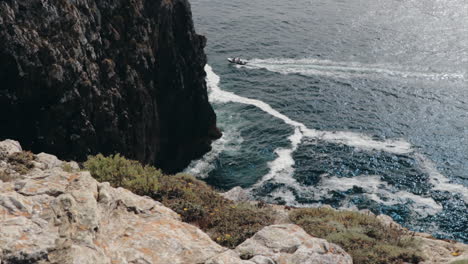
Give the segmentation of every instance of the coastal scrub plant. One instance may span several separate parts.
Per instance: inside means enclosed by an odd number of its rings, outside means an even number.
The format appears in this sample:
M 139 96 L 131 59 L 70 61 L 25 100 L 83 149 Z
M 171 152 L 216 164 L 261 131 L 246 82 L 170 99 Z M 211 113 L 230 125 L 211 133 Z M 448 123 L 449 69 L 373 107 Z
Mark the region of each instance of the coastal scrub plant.
M 418 250 L 418 241 L 406 231 L 395 226 L 388 226 L 383 224 L 376 216 L 350 211 L 335 210 L 330 208 L 304 208 L 302 209 L 295 209 L 290 212 L 290 220 L 294 223 L 302 227 L 306 232 L 315 237 L 323 238 L 330 242 L 340 245 L 343 249 L 351 255 L 355 264 L 376 264 L 409 263 L 420 263 L 423 259 Z
M 8 155 L 0 150 L 0 161 L 4 161 L 9 164 L 9 168 L 2 168 L 0 171 L 0 180 L 4 182 L 12 181 L 21 177 L 29 172 L 34 166 L 33 162 L 35 158 L 32 152 L 26 151 L 16 152 Z
M 462 259 L 464 260 L 459 260 L 449 263 L 452 264 L 468 264 L 468 259 Z
M 205 183 L 188 174 L 167 175 L 152 166 L 143 166 L 138 161 L 129 160 L 118 154 L 106 157 L 100 154 L 95 156 L 89 156 L 83 167 L 90 171 L 91 175 L 99 181 L 107 181 L 114 187 L 123 187 L 137 194 L 148 196 L 160 202 L 180 215 L 183 221 L 197 226 L 204 231 L 215 241 L 219 244 L 228 247 L 233 248 L 252 236 L 262 228 L 273 223 L 274 218 L 271 209 L 261 207 L 248 203 L 237 204 L 223 197 Z
M 85 169 L 88 170 L 95 179 L 101 182 L 109 182 L 114 187 L 122 187 L 140 195 L 149 195 L 155 192 L 159 189 L 159 179 L 162 175 L 161 171 L 151 166 L 144 166 L 137 161 L 127 159 L 119 154 L 111 155 L 106 157 L 101 154 L 94 156 L 89 156 L 86 162 L 83 164 Z
M 7 158 L 8 163 L 12 166 L 13 170 L 20 174 L 21 175 L 23 175 L 29 172 L 34 166 L 33 161 L 35 158 L 33 153 L 28 151 L 20 151 L 22 152 L 17 152 L 10 154 Z
M 223 197 L 204 182 L 199 180 L 190 175 L 184 174 L 179 174 L 175 175 L 161 175 L 159 191 L 153 194 L 152 198 L 159 201 L 181 215 L 183 221 L 194 224 L 207 233 L 217 243 L 226 247 L 233 248 L 252 236 L 262 228 L 273 223 L 274 218 L 272 212 L 269 208 L 261 208 L 249 203 L 243 203 L 237 204 Z

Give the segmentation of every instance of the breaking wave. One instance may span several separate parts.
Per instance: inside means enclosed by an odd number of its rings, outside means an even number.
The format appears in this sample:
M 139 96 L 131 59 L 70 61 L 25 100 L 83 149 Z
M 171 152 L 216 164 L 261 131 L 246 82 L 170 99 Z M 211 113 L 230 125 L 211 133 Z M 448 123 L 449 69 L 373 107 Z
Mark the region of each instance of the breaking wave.
M 381 204 L 387 205 L 404 204 L 412 208 L 414 212 L 422 216 L 433 215 L 443 210 L 442 206 L 430 197 L 415 194 L 397 189 L 384 181 L 377 175 L 367 175 L 350 178 L 339 178 L 335 176 L 322 175 L 318 186 L 305 186 L 296 181 L 293 176 L 295 162 L 292 154 L 296 151 L 302 140 L 306 138 L 326 141 L 337 144 L 341 144 L 368 151 L 381 151 L 399 155 L 411 155 L 417 160 L 421 169 L 430 175 L 429 180 L 435 190 L 459 193 L 468 202 L 468 188 L 462 185 L 453 183 L 445 176 L 439 173 L 433 164 L 422 155 L 415 152 L 410 143 L 402 139 L 378 141 L 365 134 L 343 131 L 320 131 L 306 127 L 304 124 L 291 119 L 273 108 L 265 102 L 240 96 L 223 90 L 219 87 L 220 77 L 214 73 L 208 64 L 205 69 L 207 76 L 207 81 L 210 101 L 214 103 L 227 103 L 231 102 L 255 106 L 265 112 L 281 120 L 294 128 L 294 133 L 287 138 L 290 142 L 290 147 L 280 147 L 275 150 L 277 157 L 268 163 L 269 172 L 250 188 L 250 192 L 255 192 L 268 182 L 280 183 L 283 188 L 276 189 L 269 194 L 270 198 L 280 198 L 287 203 L 293 205 L 299 205 L 295 198 L 297 194 L 317 200 L 321 197 L 325 198 L 332 191 L 345 191 L 351 189 L 355 186 L 362 188 L 366 197 Z M 201 161 L 192 164 L 188 170 L 196 175 L 206 175 L 209 170 L 213 169 L 209 162 L 223 151 L 223 146 L 231 139 L 228 132 L 226 138 L 216 145 L 213 150 Z M 258 61 L 253 60 L 253 65 Z
M 229 128 L 231 129 L 223 132 L 223 136 L 219 139 L 212 143 L 212 150 L 204 155 L 201 159 L 192 161 L 189 165 L 183 172 L 190 174 L 195 175 L 200 178 L 204 178 L 208 177 L 209 173 L 216 168 L 215 162 L 221 153 L 225 151 L 235 151 L 239 149 L 243 141 L 239 131 L 235 130 L 235 128 Z

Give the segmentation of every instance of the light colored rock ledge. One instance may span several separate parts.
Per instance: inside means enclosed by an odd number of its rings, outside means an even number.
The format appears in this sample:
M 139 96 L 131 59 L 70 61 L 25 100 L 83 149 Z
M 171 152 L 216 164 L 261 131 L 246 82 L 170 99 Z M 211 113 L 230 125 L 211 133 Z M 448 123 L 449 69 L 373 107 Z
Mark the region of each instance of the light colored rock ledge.
M 145 264 L 268 264 L 327 264 L 352 263 L 351 257 L 338 246 L 310 236 L 298 226 L 291 224 L 280 224 L 266 227 L 233 250 L 221 247 L 209 238 L 209 236 L 196 227 L 182 222 L 176 213 L 148 197 L 141 197 L 121 188 L 113 188 L 107 183 L 99 183 L 91 177 L 89 173 L 79 171 L 76 163 L 68 163 L 67 172 L 63 169 L 65 163 L 48 154 L 41 153 L 35 156 L 34 167 L 26 175 L 15 177 L 7 182 L 0 181 L 0 263 L 5 264 L 21 263 L 94 264 L 118 264 L 122 263 Z M 10 140 L 0 142 L 0 154 L 7 155 L 22 151 L 19 143 Z M 1 161 L 0 172 L 18 175 L 7 162 Z

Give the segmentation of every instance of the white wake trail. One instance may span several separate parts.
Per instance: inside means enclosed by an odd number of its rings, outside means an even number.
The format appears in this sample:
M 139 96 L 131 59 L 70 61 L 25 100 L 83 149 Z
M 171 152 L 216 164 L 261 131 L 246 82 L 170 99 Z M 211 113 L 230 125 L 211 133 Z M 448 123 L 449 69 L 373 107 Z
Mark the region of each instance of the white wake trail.
M 400 69 L 386 65 L 372 64 L 365 64 L 354 62 L 336 62 L 328 60 L 308 59 L 290 59 L 278 58 L 276 59 L 253 59 L 244 67 L 254 69 L 265 69 L 269 71 L 284 74 L 300 74 L 308 76 L 321 76 L 346 79 L 358 77 L 367 78 L 374 76 L 382 76 L 404 78 L 410 78 L 434 80 L 465 80 L 465 75 L 461 73 L 447 73 L 425 72 L 409 71 Z
M 370 136 L 358 133 L 342 131 L 320 131 L 308 128 L 302 123 L 293 120 L 279 112 L 263 101 L 243 97 L 219 88 L 220 78 L 208 64 L 205 68 L 207 75 L 206 79 L 209 90 L 210 102 L 223 103 L 233 102 L 243 104 L 252 105 L 294 127 L 294 133 L 288 137 L 291 144 L 289 148 L 279 148 L 275 150 L 278 158 L 268 163 L 270 171 L 262 179 L 250 188 L 251 190 L 259 187 L 270 180 L 290 186 L 305 196 L 310 196 L 310 189 L 298 183 L 293 177 L 295 162 L 292 155 L 297 149 L 303 138 L 309 138 L 346 145 L 365 150 L 374 150 L 397 154 L 409 154 L 414 152 L 410 143 L 402 139 L 381 141 L 374 140 Z M 355 178 L 323 177 L 321 182 L 314 191 L 321 196 L 325 196 L 332 190 L 346 190 L 356 186 L 364 188 L 369 198 L 384 204 L 395 204 L 402 201 L 412 200 L 414 210 L 422 215 L 425 209 L 431 214 L 438 212 L 443 208 L 431 198 L 415 195 L 405 191 L 394 191 L 387 183 L 383 182 L 376 176 L 362 176 Z M 461 185 L 450 183 L 449 179 L 438 172 L 432 164 L 421 155 L 416 153 L 416 157 L 423 167 L 430 175 L 435 190 L 454 191 L 461 193 L 466 200 L 468 196 L 467 188 Z M 282 198 L 290 204 L 298 204 L 294 200 L 294 196 L 290 190 L 276 190 L 272 195 Z

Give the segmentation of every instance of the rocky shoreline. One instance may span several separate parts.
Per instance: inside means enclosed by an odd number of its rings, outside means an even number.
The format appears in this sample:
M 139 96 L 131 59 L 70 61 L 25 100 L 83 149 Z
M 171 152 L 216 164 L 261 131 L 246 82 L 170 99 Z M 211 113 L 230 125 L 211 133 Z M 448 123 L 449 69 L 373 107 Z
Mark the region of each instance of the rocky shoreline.
M 275 223 L 262 229 L 252 237 L 233 249 L 224 248 L 216 243 L 206 234 L 195 226 L 182 222 L 179 215 L 160 203 L 149 198 L 136 195 L 122 188 L 113 188 L 107 183 L 100 183 L 91 177 L 88 171 L 80 171 L 76 162 L 64 162 L 49 154 L 41 153 L 33 156 L 30 162 L 19 162 L 22 151 L 20 144 L 12 140 L 0 141 L 0 264 L 21 263 L 154 263 L 255 264 L 278 263 L 352 263 L 351 257 L 340 247 L 325 240 L 310 236 L 300 227 L 291 223 L 288 217 L 288 207 L 269 205 L 275 212 Z M 414 233 L 421 240 L 421 249 L 425 257 L 424 263 L 450 263 L 454 261 L 468 259 L 468 245 L 435 239 L 426 234 Z M 235 200 L 248 199 L 242 191 L 238 188 L 223 195 Z M 376 216 L 387 225 L 398 225 L 387 216 Z M 23 171 L 25 165 L 27 172 Z
M 420 245 L 422 254 L 426 259 L 422 263 L 428 264 L 437 263 L 449 263 L 462 260 L 468 262 L 468 245 L 456 241 L 439 239 L 435 238 L 430 234 L 410 231 L 394 221 L 390 216 L 381 214 L 382 215 L 376 215 L 368 210 L 360 210 L 357 212 L 367 215 L 375 216 L 380 222 L 387 226 L 403 230 L 409 233 L 413 237 L 420 240 Z M 235 187 L 229 191 L 221 194 L 226 198 L 236 202 L 244 201 L 248 201 L 250 200 L 255 203 L 257 201 L 252 201 L 248 193 L 240 187 Z M 277 217 L 276 223 L 286 224 L 291 222 L 288 216 L 288 212 L 291 207 L 280 205 L 270 205 L 276 211 Z M 330 206 L 327 205 L 323 207 L 335 210 Z

